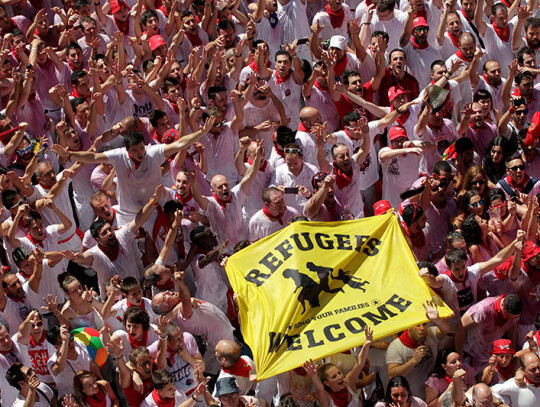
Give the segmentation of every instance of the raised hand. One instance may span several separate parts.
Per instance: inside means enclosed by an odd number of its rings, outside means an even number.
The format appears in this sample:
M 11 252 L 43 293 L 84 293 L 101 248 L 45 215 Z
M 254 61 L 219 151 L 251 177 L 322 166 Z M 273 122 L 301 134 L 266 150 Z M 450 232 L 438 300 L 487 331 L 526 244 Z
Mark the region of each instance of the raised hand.
M 58 300 L 57 296 L 53 297 L 52 294 L 47 294 L 47 298 L 43 297 L 43 301 L 45 302 L 46 306 L 42 306 L 41 308 L 45 311 L 52 312 L 50 313 L 56 314 L 58 310 Z
M 426 312 L 426 316 L 428 320 L 433 321 L 439 318 L 439 312 L 438 312 L 436 304 L 431 301 L 425 301 L 427 302 L 423 304 L 423 306 Z
M 318 367 L 315 363 L 314 364 L 312 359 L 307 360 L 302 366 L 305 371 L 309 376 L 313 378 L 317 376 L 318 372 Z

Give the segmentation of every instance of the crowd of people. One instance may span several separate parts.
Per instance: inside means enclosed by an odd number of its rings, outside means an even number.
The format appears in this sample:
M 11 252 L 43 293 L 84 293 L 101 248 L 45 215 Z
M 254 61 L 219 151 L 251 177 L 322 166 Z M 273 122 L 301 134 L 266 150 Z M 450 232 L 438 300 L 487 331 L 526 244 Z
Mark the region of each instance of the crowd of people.
M 537 0 L 183 0 L 5 0 L 0 3 L 0 184 L 2 202 L 0 296 L 0 386 L 2 406 L 108 407 L 112 406 L 205 407 L 299 406 L 344 407 L 536 406 L 540 405 L 540 180 L 540 68 L 540 9 Z M 431 301 L 424 304 L 426 322 L 385 339 L 366 326 L 364 346 L 314 362 L 306 351 L 304 366 L 260 381 L 249 348 L 244 342 L 236 299 L 224 268 L 228 257 L 296 221 L 341 221 L 381 215 L 393 212 L 418 263 L 419 275 L 455 313 L 444 321 Z M 71 331 L 83 327 L 96 329 L 109 356 L 99 364 Z

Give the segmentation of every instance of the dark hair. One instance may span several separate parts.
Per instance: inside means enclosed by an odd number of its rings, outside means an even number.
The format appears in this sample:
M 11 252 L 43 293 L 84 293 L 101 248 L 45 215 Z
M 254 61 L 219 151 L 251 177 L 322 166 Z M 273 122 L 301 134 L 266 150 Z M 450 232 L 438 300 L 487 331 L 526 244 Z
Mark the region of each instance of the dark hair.
M 168 200 L 163 206 L 163 212 L 167 214 L 173 213 L 177 210 L 182 210 L 184 206 L 180 201 L 176 200 Z
M 38 212 L 32 211 L 31 211 L 24 216 L 23 220 L 24 226 L 28 229 L 31 225 L 32 222 L 43 219 L 42 218 L 42 217 Z
M 142 25 L 146 25 L 151 18 L 154 17 L 159 20 L 157 13 L 153 10 L 149 10 L 147 9 L 142 13 L 140 18 L 140 22 Z
M 291 144 L 295 142 L 295 132 L 288 127 L 286 126 L 279 126 L 276 130 L 276 137 L 275 137 L 277 142 L 281 147 L 285 147 L 286 145 Z
M 506 202 L 506 196 L 503 190 L 499 188 L 495 188 L 492 190 L 490 190 L 487 196 L 486 203 L 487 206 L 490 206 L 492 202 L 498 199 L 500 199 L 504 202 Z
M 15 275 L 16 277 L 16 274 L 12 271 L 9 271 L 5 272 L 4 276 L 4 280 L 2 280 L 2 286 L 5 290 L 7 287 L 7 285 L 5 281 L 5 277 L 11 275 Z M 18 278 L 17 276 L 17 280 L 18 282 Z
M 534 322 L 535 328 L 537 331 L 540 330 L 540 314 L 539 312 L 536 316 L 536 317 Z
M 242 240 L 238 242 L 235 245 L 233 249 L 233 253 L 236 253 L 241 250 L 251 245 L 251 242 L 248 240 Z
M 47 341 L 52 345 L 55 346 L 57 345 L 58 339 L 60 336 L 60 326 L 58 325 L 51 325 L 47 331 L 46 336 Z
M 76 108 L 80 105 L 86 102 L 86 99 L 82 97 L 78 97 L 74 98 L 70 101 L 73 111 L 76 112 Z
M 447 161 L 438 161 L 438 162 L 434 164 L 433 171 L 434 174 L 440 175 L 442 171 L 449 173 L 452 173 L 452 169 L 450 165 Z
M 164 117 L 168 116 L 167 115 L 164 111 L 156 109 L 156 110 L 153 111 L 150 116 L 149 119 L 150 122 L 153 127 L 156 127 L 158 123 L 157 122 Z
M 411 394 L 410 386 L 406 378 L 402 376 L 397 376 L 390 379 L 390 380 L 387 387 L 386 394 L 386 405 L 389 406 L 392 402 L 391 393 L 391 389 L 394 388 L 399 387 L 403 387 L 408 391 L 409 395 L 409 400 L 412 395 Z
M 161 88 L 162 92 L 167 93 L 170 87 L 175 86 L 181 85 L 179 80 L 177 78 L 168 76 L 164 80 Z
M 467 215 L 470 213 L 469 207 L 470 201 L 473 197 L 477 196 L 481 197 L 480 193 L 476 190 L 472 189 L 470 189 L 461 197 L 460 204 L 460 209 L 461 213 L 463 213 Z
M 438 59 L 438 60 L 433 61 L 430 66 L 430 72 L 433 72 L 435 66 L 445 66 L 446 68 L 446 63 L 442 60 Z
M 503 302 L 504 309 L 505 313 L 507 312 L 513 315 L 518 315 L 521 313 L 522 307 L 522 301 L 520 297 L 518 295 L 514 294 L 509 294 L 504 297 Z
M 525 22 L 524 29 L 525 33 L 529 28 L 539 28 L 540 26 L 540 18 L 532 17 L 528 17 Z
M 393 10 L 395 6 L 395 1 L 393 0 L 378 0 L 376 3 L 376 11 L 378 12 L 382 12 L 390 10 Z
M 387 44 L 389 40 L 389 34 L 385 31 L 377 30 L 372 33 L 371 38 L 382 36 L 384 40 L 385 40 Z
M 515 153 L 506 158 L 505 163 L 505 167 L 507 167 L 507 169 L 511 161 L 520 159 L 523 163 L 523 159 L 522 157 L 519 153 Z
M 72 49 L 78 50 L 82 52 L 82 49 L 78 43 L 72 42 L 73 43 L 69 43 L 65 48 L 65 54 L 68 55 Z
M 482 232 L 481 227 L 478 223 L 474 214 L 470 214 L 463 222 L 461 227 L 463 236 L 468 246 L 482 244 Z
M 168 371 L 163 369 L 162 369 L 155 371 L 152 375 L 151 379 L 153 387 L 157 390 L 161 390 L 162 389 L 167 385 L 171 383 L 174 383 L 175 380 L 173 375 Z
M 26 375 L 22 372 L 21 368 L 24 367 L 22 363 L 17 361 L 10 366 L 6 372 L 5 376 L 6 380 L 11 386 L 16 388 L 18 390 L 22 390 L 18 383 L 21 381 L 26 382 Z
M 90 4 L 89 0 L 74 0 L 74 8 L 77 9 L 81 8 L 82 7 L 90 5 Z
M 302 147 L 298 144 L 294 143 L 289 143 L 291 144 L 288 144 L 283 148 L 288 149 L 296 149 L 300 151 L 298 152 L 293 153 L 296 154 L 300 156 L 301 157 L 303 157 L 303 151 Z
M 427 261 L 420 261 L 416 263 L 419 270 L 423 268 L 427 268 L 430 275 L 437 277 L 439 274 L 439 273 L 436 266 L 431 262 Z
M 98 219 L 92 223 L 90 227 L 90 231 L 91 235 L 96 240 L 99 236 L 99 232 L 108 222 L 102 219 Z
M 140 282 L 135 278 L 130 276 L 123 278 L 121 285 L 121 289 L 123 294 L 127 295 L 131 290 L 136 289 L 140 289 Z
M 346 126 L 350 126 L 351 122 L 356 121 L 357 121 L 361 118 L 360 114 L 356 111 L 352 110 L 354 111 L 352 111 L 348 113 L 343 117 L 343 121 Z
M 424 213 L 424 212 L 421 206 L 415 203 L 414 203 L 407 205 L 403 210 L 402 218 L 406 225 L 409 226 L 415 221 L 419 219 Z
M 478 102 L 481 100 L 489 99 L 492 103 L 494 101 L 490 92 L 484 89 L 480 89 L 476 91 L 473 96 L 473 102 Z
M 517 55 L 518 63 L 523 66 L 524 62 L 524 55 L 535 55 L 535 51 L 530 48 L 526 46 L 519 50 Z
M 492 159 L 491 154 L 491 150 L 496 146 L 500 146 L 503 154 L 502 162 L 503 164 L 513 148 L 510 143 L 505 137 L 501 136 L 495 136 L 490 142 L 484 157 L 484 168 L 488 177 L 492 182 L 496 183 L 500 178 L 500 174 L 496 172 L 495 165 Z
M 497 11 L 501 10 L 505 10 L 508 11 L 508 7 L 504 4 L 500 2 L 498 2 L 491 6 L 491 13 L 494 17 L 496 15 Z
M 133 131 L 124 135 L 124 142 L 126 149 L 127 149 L 138 144 L 142 142 L 144 143 L 144 138 L 142 133 L 137 131 Z
M 523 80 L 526 79 L 533 79 L 533 75 L 531 72 L 527 71 L 524 71 L 515 76 L 515 83 L 518 85 L 520 85 Z
M 344 74 L 342 78 L 344 83 L 348 86 L 349 84 L 349 79 L 352 77 L 357 76 L 361 77 L 361 75 L 359 72 L 350 70 L 347 70 Z
M 474 145 L 472 141 L 472 140 L 467 137 L 463 137 L 458 139 L 455 143 L 455 149 L 457 153 L 462 153 L 466 151 L 467 150 L 474 150 Z
M 467 260 L 467 254 L 463 249 L 459 248 L 452 248 L 446 253 L 445 258 L 445 260 L 448 268 L 450 269 L 452 265 L 454 265 L 464 261 L 466 262 Z
M 21 195 L 16 191 L 7 189 L 7 190 L 2 191 L 2 196 L 1 194 L 2 199 L 2 203 L 5 208 L 9 210 L 16 202 L 16 198 Z
M 454 348 L 446 348 L 444 349 L 440 349 L 437 353 L 436 361 L 432 374 L 441 379 L 445 378 L 446 373 L 442 365 L 447 363 L 448 356 L 453 353 L 457 353 Z
M 79 19 L 79 21 L 81 29 L 82 31 L 82 24 L 85 23 L 89 23 L 93 22 L 96 23 L 96 20 L 89 16 L 84 16 Z
M 213 101 L 214 101 L 217 94 L 220 93 L 224 92 L 227 93 L 227 90 L 225 86 L 218 85 L 214 85 L 208 88 L 208 98 Z
M 128 322 L 135 324 L 142 324 L 143 330 L 148 331 L 150 328 L 150 320 L 148 312 L 140 307 L 137 306 L 133 306 L 128 308 L 124 314 L 123 323 L 125 327 Z
M 74 276 L 68 272 L 63 272 L 57 276 L 57 280 L 60 285 L 64 291 L 65 292 L 67 293 L 67 286 L 74 281 L 78 281 L 78 279 Z
M 290 53 L 282 49 L 280 49 L 280 50 L 276 52 L 275 57 L 275 61 L 277 61 L 278 56 L 282 56 L 282 55 L 287 57 L 290 63 L 291 61 L 292 63 L 292 57 Z
M 12 258 L 15 264 L 18 265 L 32 255 L 32 252 L 27 248 L 23 246 L 21 246 L 13 250 L 12 254 Z
M 226 30 L 230 28 L 235 29 L 235 26 L 233 22 L 227 19 L 221 19 L 218 24 L 218 29 L 221 30 Z
M 407 59 L 405 53 L 403 49 L 399 48 L 394 48 L 389 54 L 388 60 L 390 64 L 392 58 L 392 54 L 395 52 L 399 52 L 403 53 L 405 60 Z

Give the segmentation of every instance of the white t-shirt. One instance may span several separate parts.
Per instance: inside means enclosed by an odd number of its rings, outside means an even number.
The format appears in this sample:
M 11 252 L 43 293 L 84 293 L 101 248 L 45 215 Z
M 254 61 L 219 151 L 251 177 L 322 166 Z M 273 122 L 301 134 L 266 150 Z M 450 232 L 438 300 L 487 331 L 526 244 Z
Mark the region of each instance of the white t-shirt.
M 228 292 L 230 289 L 228 278 L 224 269 L 215 261 L 208 264 L 203 268 L 200 267 L 199 260 L 205 256 L 201 254 L 196 256 L 193 262 L 193 270 L 196 282 L 197 290 L 195 297 L 204 301 L 210 302 L 216 306 L 225 313 L 227 313 L 228 305 Z
M 161 407 L 155 400 L 156 395 L 155 394 L 155 390 L 149 394 L 141 404 L 140 407 Z M 174 399 L 174 406 L 180 406 L 184 401 L 188 400 L 188 399 L 184 392 L 181 391 L 177 389 L 175 392 Z
M 319 36 L 323 41 L 329 39 L 333 36 L 340 35 L 344 37 L 349 41 L 350 39 L 348 33 L 348 23 L 353 17 L 349 5 L 342 3 L 344 14 L 344 18 L 341 26 L 334 28 L 331 23 L 328 13 L 325 8 L 319 11 L 313 18 L 312 24 L 316 25 L 319 21 L 320 27 L 324 27 L 320 33 Z
M 431 81 L 430 72 L 431 74 L 431 65 L 433 61 L 442 59 L 441 58 L 440 52 L 431 45 L 424 49 L 419 49 L 414 47 L 410 40 L 403 49 L 407 58 L 407 65 L 410 70 L 412 75 L 417 79 L 420 89 L 422 89 L 429 85 Z
M 85 370 L 90 371 L 93 362 L 86 348 L 82 343 L 75 341 L 74 344 L 77 355 L 75 360 L 68 359 L 63 370 L 56 375 L 52 371 L 52 366 L 56 363 L 58 356 L 57 352 L 52 355 L 47 363 L 48 368 L 52 375 L 56 384 L 58 392 L 58 398 L 66 394 L 73 392 L 73 379 L 76 373 L 81 370 Z
M 313 191 L 311 181 L 314 175 L 318 172 L 318 168 L 311 164 L 304 161 L 301 172 L 297 175 L 291 173 L 286 163 L 279 166 L 275 171 L 272 178 L 271 183 L 272 186 L 297 187 L 298 185 L 305 186 L 311 194 Z M 300 213 L 303 213 L 303 208 L 308 200 L 301 194 L 285 194 L 284 200 L 286 205 L 295 209 Z
M 515 382 L 514 377 L 502 383 L 498 384 L 492 387 L 492 391 L 495 396 L 502 400 L 511 407 L 535 407 L 540 405 L 540 387 L 535 387 L 533 384 L 525 383 L 525 388 L 520 388 Z
M 419 166 L 420 160 L 420 156 L 413 154 L 408 154 L 405 156 L 398 156 L 388 160 L 381 162 L 383 177 L 383 186 L 382 199 L 390 201 L 391 207 L 398 208 L 401 200 L 399 195 L 404 191 L 409 188 L 418 177 Z M 379 157 L 382 152 L 392 150 L 388 147 L 383 147 L 379 153 Z
M 211 181 L 214 176 L 220 174 L 225 176 L 230 185 L 236 185 L 238 176 L 234 163 L 234 156 L 238 148 L 238 135 L 235 136 L 231 129 L 231 122 L 228 122 L 223 125 L 222 133 L 215 137 L 211 134 L 207 134 L 201 139 L 201 143 L 205 146 L 208 168 L 206 175 L 207 180 Z
M 252 242 L 262 239 L 280 230 L 289 225 L 294 218 L 299 214 L 294 208 L 286 208 L 286 209 L 281 218 L 282 224 L 278 220 L 272 221 L 264 214 L 262 209 L 255 213 L 249 222 L 249 240 Z
M 51 401 L 55 396 L 53 391 L 48 385 L 44 383 L 40 383 L 37 390 L 36 398 L 39 397 L 39 401 L 35 401 L 32 407 L 51 407 Z M 13 404 L 13 407 L 24 407 L 26 400 L 19 394 L 17 398 Z
M 518 18 L 515 18 L 508 22 L 508 26 L 510 29 L 509 40 L 506 42 L 499 38 L 494 29 L 492 24 L 486 24 L 486 30 L 483 37 L 485 48 L 490 57 L 495 59 L 499 62 L 501 70 L 501 76 L 505 78 L 508 76 L 509 72 L 508 66 L 511 64 L 515 56 L 511 46 L 515 22 Z
M 299 118 L 301 94 L 302 86 L 297 84 L 294 79 L 294 73 L 286 80 L 277 84 L 276 71 L 274 71 L 271 76 L 268 82 L 272 91 L 279 99 L 282 103 L 285 109 L 286 116 L 291 119 L 288 126 L 292 129 L 296 129 L 300 121 Z M 291 0 L 290 3 L 295 2 L 300 2 L 300 0 Z

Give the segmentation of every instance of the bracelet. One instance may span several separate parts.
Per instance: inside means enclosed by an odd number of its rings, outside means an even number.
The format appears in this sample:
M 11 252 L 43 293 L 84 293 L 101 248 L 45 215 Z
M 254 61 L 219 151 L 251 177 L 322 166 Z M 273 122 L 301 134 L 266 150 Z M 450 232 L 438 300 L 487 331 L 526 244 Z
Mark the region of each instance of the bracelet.
M 253 39 L 253 37 L 250 38 L 248 37 L 245 38 L 249 41 L 252 41 Z
M 404 111 L 400 111 L 399 107 L 398 109 L 395 110 L 399 113 L 397 114 L 403 114 L 406 112 Z
M 149 200 L 149 203 L 155 207 L 157 207 L 158 203 L 154 201 L 153 197 L 152 196 Z
M 362 25 L 371 25 L 371 22 L 363 22 Z
M 193 401 L 197 401 L 197 397 L 196 399 L 195 394 L 194 392 L 191 396 L 191 397 Z

